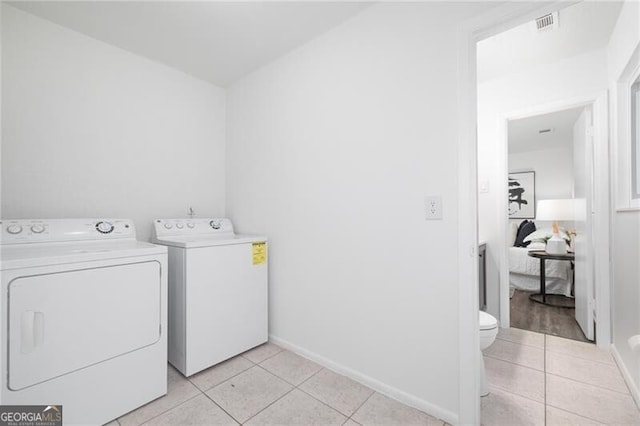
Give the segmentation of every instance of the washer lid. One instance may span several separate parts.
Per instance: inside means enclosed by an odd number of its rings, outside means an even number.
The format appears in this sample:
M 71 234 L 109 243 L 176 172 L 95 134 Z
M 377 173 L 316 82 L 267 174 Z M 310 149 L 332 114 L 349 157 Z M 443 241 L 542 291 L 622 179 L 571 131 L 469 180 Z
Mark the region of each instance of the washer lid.
M 153 243 L 169 246 L 184 248 L 194 248 L 215 246 L 252 243 L 257 242 L 266 242 L 267 238 L 263 236 L 253 235 L 234 234 L 232 235 L 217 236 L 199 235 L 186 235 L 161 238 L 156 237 L 152 239 Z
M 487 330 L 497 328 L 498 324 L 496 318 L 489 314 L 483 311 L 479 311 L 479 322 L 480 330 Z

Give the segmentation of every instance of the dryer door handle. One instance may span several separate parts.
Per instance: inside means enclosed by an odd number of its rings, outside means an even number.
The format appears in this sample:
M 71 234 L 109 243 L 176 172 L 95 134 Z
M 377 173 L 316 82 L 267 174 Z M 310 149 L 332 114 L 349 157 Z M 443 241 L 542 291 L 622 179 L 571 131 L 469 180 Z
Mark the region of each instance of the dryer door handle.
M 42 345 L 44 341 L 44 313 L 35 311 L 24 311 L 21 316 L 21 352 L 25 354 L 33 352 L 37 347 Z

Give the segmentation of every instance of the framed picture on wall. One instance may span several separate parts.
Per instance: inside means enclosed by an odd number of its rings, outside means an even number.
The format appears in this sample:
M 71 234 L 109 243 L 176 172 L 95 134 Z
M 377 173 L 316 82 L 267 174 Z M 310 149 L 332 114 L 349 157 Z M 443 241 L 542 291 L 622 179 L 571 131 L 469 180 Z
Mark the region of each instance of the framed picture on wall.
M 531 172 L 509 173 L 508 178 L 508 212 L 509 218 L 518 219 L 535 219 L 535 172 Z

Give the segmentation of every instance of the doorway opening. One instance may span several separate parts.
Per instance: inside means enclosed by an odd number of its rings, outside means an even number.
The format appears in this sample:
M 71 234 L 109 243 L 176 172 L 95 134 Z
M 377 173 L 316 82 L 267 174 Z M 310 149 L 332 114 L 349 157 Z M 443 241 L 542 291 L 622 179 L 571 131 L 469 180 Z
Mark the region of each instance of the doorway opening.
M 473 135 L 477 135 L 477 152 L 469 157 L 475 160 L 477 176 L 472 184 L 463 187 L 460 193 L 461 204 L 466 207 L 468 197 L 474 205 L 469 210 L 476 210 L 478 222 L 461 220 L 464 230 L 477 231 L 478 241 L 486 246 L 487 311 L 499 319 L 501 328 L 503 347 L 525 346 L 542 353 L 533 358 L 542 363 L 533 369 L 545 372 L 545 352 L 552 336 L 540 334 L 533 340 L 522 341 L 518 335 L 510 333 L 510 322 L 508 254 L 508 221 L 505 216 L 508 209 L 508 127 L 509 121 L 561 110 L 591 105 L 593 118 L 594 200 L 592 208 L 595 258 L 604 260 L 594 264 L 595 303 L 590 305 L 595 318 L 598 349 L 593 345 L 577 342 L 598 351 L 609 346 L 611 339 L 610 323 L 609 224 L 609 171 L 607 93 L 608 79 L 602 67 L 606 67 L 606 58 L 598 48 L 581 43 L 581 52 L 567 52 L 562 50 L 572 43 L 562 44 L 547 41 L 547 49 L 535 49 L 531 44 L 514 46 L 500 40 L 492 49 L 503 53 L 503 61 L 490 60 L 488 72 L 483 72 L 480 54 L 483 42 L 524 25 L 531 26 L 537 17 L 556 12 L 560 22 L 559 28 L 568 28 L 563 11 L 573 10 L 569 14 L 598 17 L 603 27 L 592 33 L 610 34 L 620 10 L 619 6 L 584 2 L 577 5 L 591 10 L 572 9 L 571 5 L 561 9 L 559 4 L 507 6 L 484 19 L 470 23 L 470 30 L 464 34 L 469 37 L 470 45 L 461 37 L 460 56 L 469 56 L 469 70 L 464 69 L 460 81 L 460 99 L 473 101 L 474 107 L 462 110 L 461 150 L 469 149 Z M 479 400 L 465 394 L 461 400 L 461 414 L 480 421 Z M 541 386 L 525 385 L 531 390 L 533 399 L 545 394 L 547 375 L 543 374 Z M 467 247 L 463 245 L 458 256 L 464 266 Z M 460 161 L 462 171 L 467 166 L 468 158 L 463 155 Z M 589 27 L 582 18 L 576 32 Z M 471 333 L 465 326 L 460 332 L 463 339 Z M 507 369 L 517 368 L 513 361 L 503 363 Z M 529 55 L 528 61 L 513 61 L 517 57 Z M 488 399 L 482 398 L 483 417 Z M 519 351 L 508 351 L 510 356 L 519 356 Z M 488 232 L 483 221 L 488 218 L 490 223 Z M 532 38 L 547 37 L 534 32 Z M 460 297 L 465 307 L 468 300 Z M 607 41 L 601 41 L 600 47 L 607 45 Z M 461 380 L 461 388 L 469 381 Z
M 478 240 L 486 244 L 486 310 L 499 320 L 502 329 L 512 326 L 512 301 L 538 303 L 519 317 L 515 318 L 522 311 L 513 310 L 516 327 L 537 327 L 536 331 L 580 340 L 597 341 L 598 347 L 607 348 L 610 340 L 609 249 L 609 190 L 607 86 L 606 72 L 598 72 L 607 64 L 600 45 L 605 45 L 620 9 L 614 5 L 580 3 L 560 9 L 554 17 L 560 21 L 560 27 L 539 32 L 533 19 L 508 30 L 480 40 L 477 45 L 478 200 Z M 567 30 L 586 16 L 592 16 L 603 39 L 591 47 L 573 41 L 580 31 L 588 32 L 588 26 L 579 25 L 572 31 Z M 555 234 L 566 241 L 567 258 L 544 258 L 544 269 L 540 256 L 532 256 L 532 248 L 552 254 L 546 243 Z M 538 202 L 557 203 L 562 200 L 572 203 L 572 215 L 540 216 Z M 528 248 L 515 247 L 519 229 L 524 221 L 531 221 L 536 233 Z M 559 299 L 571 306 L 562 316 L 548 314 L 546 307 Z M 523 193 L 515 191 L 527 190 L 527 204 L 522 204 Z M 555 222 L 559 222 L 560 232 L 553 232 Z M 514 182 L 521 186 L 510 187 Z
M 524 117 L 508 121 L 507 152 L 508 187 L 508 255 L 507 262 L 509 286 L 509 315 L 510 327 L 587 342 L 594 341 L 593 310 L 589 305 L 594 293 L 591 216 L 586 213 L 593 203 L 592 106 L 586 105 Z M 553 223 L 558 225 L 556 235 L 560 237 L 559 253 L 548 253 L 547 242 L 554 234 Z

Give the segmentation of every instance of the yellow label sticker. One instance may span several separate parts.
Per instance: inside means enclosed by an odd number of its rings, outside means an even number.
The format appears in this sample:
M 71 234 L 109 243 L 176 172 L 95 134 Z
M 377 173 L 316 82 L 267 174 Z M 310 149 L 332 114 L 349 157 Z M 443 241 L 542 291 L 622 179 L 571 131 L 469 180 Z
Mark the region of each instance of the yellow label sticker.
M 252 244 L 252 253 L 253 265 L 258 265 L 266 263 L 267 255 L 267 249 L 266 242 L 257 242 Z

